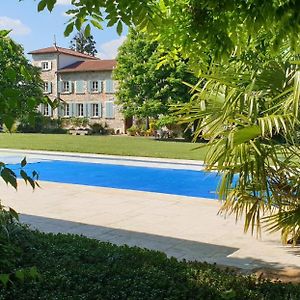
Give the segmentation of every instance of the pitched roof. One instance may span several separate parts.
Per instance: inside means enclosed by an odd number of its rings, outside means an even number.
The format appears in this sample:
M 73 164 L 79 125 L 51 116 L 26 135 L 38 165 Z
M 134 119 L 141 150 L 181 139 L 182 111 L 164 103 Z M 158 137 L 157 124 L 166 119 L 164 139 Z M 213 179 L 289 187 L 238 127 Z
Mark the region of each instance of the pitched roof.
M 51 46 L 53 47 L 49 47 L 36 50 L 30 52 L 27 54 L 43 54 L 56 53 L 60 53 L 64 54 L 78 57 L 88 59 L 96 60 L 100 60 L 99 58 L 91 56 L 91 55 L 84 54 L 73 50 L 56 46 Z
M 57 71 L 60 73 L 82 72 L 96 71 L 100 71 L 113 70 L 116 66 L 116 60 L 92 60 L 88 61 L 79 61 L 65 67 Z

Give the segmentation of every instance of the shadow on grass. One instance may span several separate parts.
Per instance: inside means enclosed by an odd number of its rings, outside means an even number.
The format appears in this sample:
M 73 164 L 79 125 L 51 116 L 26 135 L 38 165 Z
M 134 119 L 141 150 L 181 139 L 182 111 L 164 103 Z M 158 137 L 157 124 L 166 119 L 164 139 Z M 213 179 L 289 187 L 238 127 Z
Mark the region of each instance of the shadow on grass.
M 203 144 L 207 144 L 208 142 L 207 140 L 201 139 L 197 139 L 196 142 L 194 142 L 191 140 L 186 139 L 182 138 L 153 138 L 155 137 L 151 138 L 155 141 L 162 142 L 170 142 L 187 143 L 191 143 L 198 144 L 202 143 Z

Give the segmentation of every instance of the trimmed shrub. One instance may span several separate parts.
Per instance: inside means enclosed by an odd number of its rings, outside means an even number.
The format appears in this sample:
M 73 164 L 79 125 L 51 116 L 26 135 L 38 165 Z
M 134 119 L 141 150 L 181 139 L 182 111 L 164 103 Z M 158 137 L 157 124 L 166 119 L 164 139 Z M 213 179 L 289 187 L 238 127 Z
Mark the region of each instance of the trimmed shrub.
M 164 253 L 134 247 L 118 246 L 74 235 L 55 234 L 45 234 L 24 229 L 18 235 L 18 239 L 14 239 L 15 246 L 23 249 L 14 263 L 16 268 L 36 266 L 40 276 L 39 280 L 28 279 L 23 282 L 15 281 L 6 288 L 0 287 L 0 299 L 103 299 L 206 299 L 265 299 L 300 299 L 300 285 L 285 284 L 278 282 L 274 283 L 253 277 L 240 275 L 230 270 L 221 270 L 217 266 L 204 263 L 190 262 L 180 262 L 173 258 L 168 258 Z

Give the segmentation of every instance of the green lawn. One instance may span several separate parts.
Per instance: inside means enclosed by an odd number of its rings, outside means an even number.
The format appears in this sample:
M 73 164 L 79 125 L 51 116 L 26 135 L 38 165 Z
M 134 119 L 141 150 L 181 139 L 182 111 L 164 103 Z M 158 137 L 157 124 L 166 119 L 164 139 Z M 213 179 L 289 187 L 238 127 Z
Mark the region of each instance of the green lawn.
M 181 142 L 162 141 L 151 138 L 120 136 L 76 136 L 61 134 L 10 134 L 4 133 L 0 135 L 0 148 L 28 149 L 35 150 L 61 151 L 104 154 L 134 156 L 169 158 L 191 159 L 194 160 L 203 160 L 205 155 L 206 149 L 204 148 L 196 149 L 200 144 Z

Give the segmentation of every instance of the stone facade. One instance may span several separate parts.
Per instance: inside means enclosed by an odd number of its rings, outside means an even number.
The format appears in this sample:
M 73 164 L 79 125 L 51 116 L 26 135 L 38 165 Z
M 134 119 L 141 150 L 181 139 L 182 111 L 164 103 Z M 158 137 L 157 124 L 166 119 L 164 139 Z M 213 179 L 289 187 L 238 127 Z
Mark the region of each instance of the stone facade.
M 112 75 L 113 67 L 110 69 L 105 68 L 101 71 L 101 65 L 105 65 L 105 60 L 91 60 L 58 52 L 52 53 L 33 53 L 38 51 L 32 52 L 32 64 L 42 68 L 41 77 L 45 84 L 44 93 L 52 100 L 57 99 L 61 99 L 61 103 L 59 107 L 53 110 L 48 106 L 41 105 L 39 109 L 42 114 L 57 118 L 59 117 L 64 118 L 88 118 L 90 124 L 95 123 L 107 124 L 109 128 L 114 129 L 115 133 L 125 133 L 125 122 L 122 114 L 119 108 L 115 103 L 115 91 L 117 87 L 117 83 L 112 80 Z M 93 65 L 93 70 L 86 69 L 84 70 L 72 69 L 72 66 L 77 63 L 85 63 L 87 61 Z

